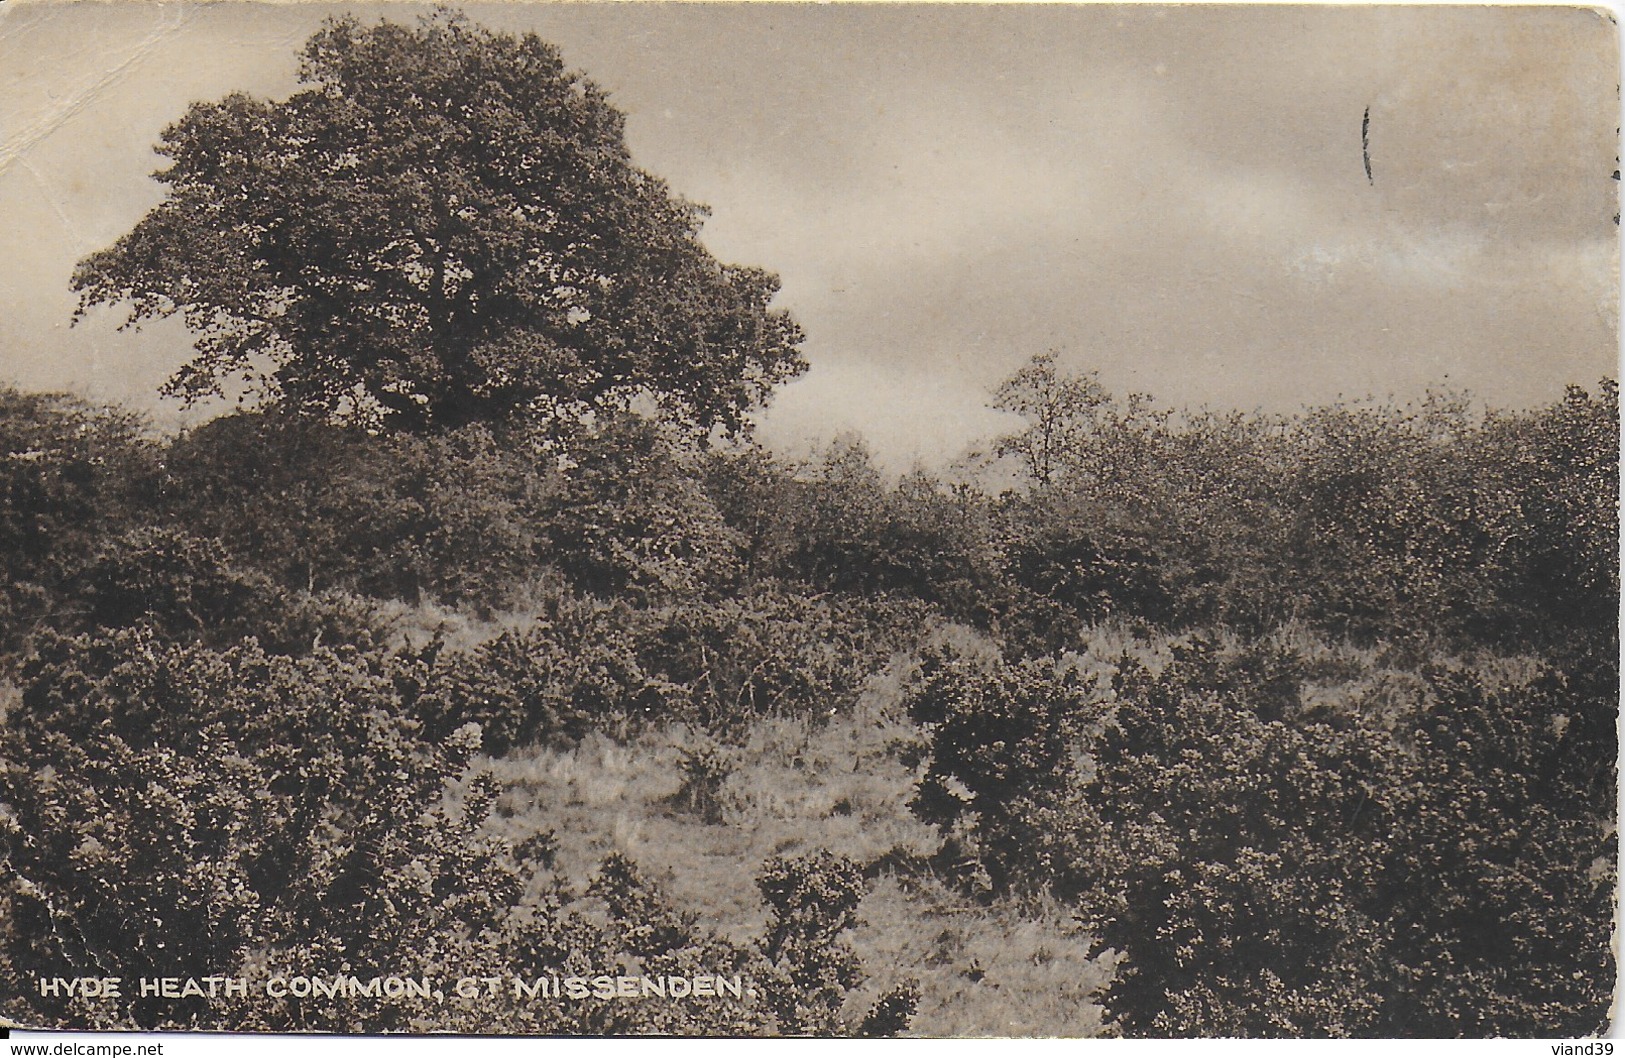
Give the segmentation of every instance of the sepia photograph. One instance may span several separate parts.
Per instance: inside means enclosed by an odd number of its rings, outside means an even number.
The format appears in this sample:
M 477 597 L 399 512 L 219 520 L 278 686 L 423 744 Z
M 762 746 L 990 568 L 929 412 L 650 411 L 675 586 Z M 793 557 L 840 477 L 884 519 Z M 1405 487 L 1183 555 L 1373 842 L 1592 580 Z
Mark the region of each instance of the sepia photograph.
M 1614 1028 L 1619 839 L 1620 32 L 1598 7 L 1077 3 L 487 3 L 12 0 L 0 4 L 0 848 L 0 1032 L 653 1037 L 1546 1039 L 1576 1055 Z

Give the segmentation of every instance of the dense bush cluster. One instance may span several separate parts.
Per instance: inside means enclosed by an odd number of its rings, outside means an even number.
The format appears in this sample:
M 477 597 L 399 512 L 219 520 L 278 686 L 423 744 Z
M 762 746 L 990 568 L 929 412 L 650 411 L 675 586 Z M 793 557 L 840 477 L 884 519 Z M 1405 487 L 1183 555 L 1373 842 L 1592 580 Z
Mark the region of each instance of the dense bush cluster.
M 1077 447 L 1057 454 L 1043 479 L 994 503 L 1010 581 L 1088 620 L 1122 616 L 1174 629 L 1228 627 L 1251 635 L 1293 623 L 1364 643 L 1412 639 L 1513 648 L 1540 643 L 1560 650 L 1617 622 L 1618 385 L 1606 380 L 1594 394 L 1572 386 L 1561 403 L 1531 412 L 1472 415 L 1465 400 L 1436 395 L 1415 406 L 1336 405 L 1289 418 L 1206 414 L 1177 417 L 1100 395 L 1079 427 Z
M 1056 795 L 1074 780 L 1075 742 L 1099 710 L 1075 670 L 1041 657 L 1008 665 L 957 656 L 951 650 L 926 654 L 908 703 L 911 718 L 932 732 L 931 756 L 911 807 L 919 818 L 949 830 L 971 815 L 976 857 L 994 891 L 1006 891 L 1018 873 L 1029 875 L 1044 858 L 1051 820 L 1047 811 Z
M 0 971 L 9 979 L 82 976 L 95 968 L 127 978 L 171 976 L 179 966 L 261 978 L 270 971 L 324 976 L 407 965 L 454 979 L 470 967 L 493 966 L 521 976 L 557 973 L 742 974 L 767 996 L 757 1004 L 539 1004 L 429 1011 L 413 999 L 254 1003 L 247 999 L 167 999 L 129 994 L 116 1003 L 28 996 L 35 1017 L 81 1025 L 355 1031 L 448 1027 L 582 1033 L 713 1033 L 845 1031 L 832 1015 L 812 1023 L 797 1003 L 834 1011 L 861 978 L 848 958 L 840 975 L 818 970 L 851 922 L 856 896 L 832 910 L 803 892 L 829 872 L 816 859 L 786 884 L 784 861 L 765 867 L 763 889 L 780 920 L 760 953 L 727 945 L 665 902 L 622 857 L 608 859 L 588 893 L 608 910 L 604 920 L 564 906 L 557 886 L 537 904 L 521 898 L 543 864 L 481 832 L 498 792 L 491 777 L 469 767 L 482 737 L 472 722 L 437 740 L 424 739 L 390 676 L 351 647 L 294 658 L 266 653 L 250 640 L 226 650 L 164 642 L 141 630 L 96 636 L 44 636 L 22 667 L 23 700 L 6 720 L 14 738 L 0 761 L 0 898 L 8 926 L 0 935 Z M 801 987 L 811 973 L 823 982 L 814 999 Z
M 446 786 L 461 777 L 480 741 L 477 727 L 467 726 L 439 744 L 423 741 L 398 706 L 392 686 L 353 651 L 320 650 L 302 659 L 268 654 L 249 641 L 224 651 L 163 643 L 145 631 L 119 631 L 106 635 L 42 639 L 21 670 L 25 693 L 6 725 L 14 734 L 0 763 L 0 804 L 5 804 L 5 896 L 13 923 L 3 938 L 10 970 L 77 978 L 92 966 L 129 976 L 169 976 L 175 966 L 237 967 L 250 957 L 327 968 L 395 964 L 412 952 L 495 924 L 514 902 L 520 880 L 494 844 L 474 836 L 485 810 L 477 793 L 458 809 L 443 803 Z M 196 1000 L 171 1003 L 132 996 L 118 1013 L 139 1025 L 200 1023 L 212 1015 Z M 35 998 L 47 1016 L 64 1017 L 59 1003 Z
M 852 704 L 864 678 L 909 641 L 904 618 L 918 608 L 885 601 L 814 600 L 765 585 L 749 594 L 708 604 L 689 602 L 645 609 L 566 594 L 552 598 L 527 629 L 502 632 L 470 650 L 449 650 L 439 640 L 397 653 L 395 671 L 413 711 L 431 735 L 441 735 L 470 720 L 483 724 L 490 753 L 538 743 L 572 743 L 589 729 L 621 730 L 652 721 L 679 721 L 737 736 L 749 719 L 777 715 L 832 715 Z
M 576 435 L 566 450 L 558 440 L 518 427 L 499 433 L 480 425 L 428 436 L 380 435 L 264 412 L 219 418 L 174 443 L 157 487 L 165 517 L 185 520 L 198 535 L 218 538 L 231 553 L 250 556 L 281 584 L 307 588 L 342 588 L 376 596 L 492 609 L 512 604 L 518 592 L 543 569 L 558 570 L 583 592 L 648 601 L 706 593 L 732 584 L 739 545 L 687 467 L 692 460 L 657 424 L 628 415 Z
M 944 826 L 968 814 L 977 851 L 997 885 L 1042 888 L 1074 903 L 1102 945 L 1127 957 L 1102 999 L 1122 1032 L 1166 1036 L 1574 1036 L 1599 1031 L 1612 998 L 1613 797 L 1617 664 L 1596 658 L 1498 686 L 1472 670 L 1429 669 L 1409 711 L 1381 723 L 1356 700 L 1333 709 L 1306 706 L 1301 693 L 1313 668 L 1292 653 L 1258 646 L 1236 652 L 1196 638 L 1157 672 L 1128 657 L 1117 667 L 1111 692 L 1081 693 L 1071 669 L 1027 661 L 927 667 L 910 695 L 911 709 L 931 728 L 931 757 L 915 811 Z
M 1617 622 L 1618 394 L 1611 381 L 1534 412 L 1472 415 L 1463 401 L 1438 396 L 1418 406 L 1339 405 L 1288 418 L 1167 414 L 1093 390 L 1071 447 L 1046 454 L 1043 478 L 1000 492 L 917 473 L 888 483 L 859 442 L 840 442 L 808 466 L 788 466 L 747 447 L 704 452 L 658 424 L 626 413 L 564 439 L 478 425 L 431 435 L 377 435 L 268 412 L 223 417 L 165 445 L 142 439 L 130 418 L 59 400 L 8 394 L 3 409 L 8 634 L 15 640 L 37 621 L 63 628 L 88 603 L 94 623 L 123 620 L 135 592 L 162 621 L 187 621 L 227 569 L 288 591 L 448 604 L 486 613 L 528 604 L 535 584 L 562 578 L 575 593 L 644 611 L 680 606 L 701 624 L 729 624 L 729 610 L 833 607 L 902 598 L 987 630 L 1014 648 L 1041 655 L 1066 647 L 1083 625 L 1111 618 L 1171 629 L 1230 628 L 1246 635 L 1296 625 L 1364 643 L 1410 641 L 1565 650 Z
M 1123 961 L 1102 998 L 1119 1032 L 1184 1035 L 1579 1035 L 1600 1025 L 1609 992 L 1618 591 L 1618 391 L 1611 382 L 1535 411 L 1478 415 L 1444 397 L 1414 407 L 1338 406 L 1287 418 L 1170 414 L 1073 379 L 1058 401 L 1021 403 L 1018 388 L 1063 383 L 1041 364 L 1002 392 L 1012 409 L 1043 409 L 1064 446 L 1015 433 L 977 478 L 884 477 L 857 441 L 793 466 L 746 444 L 707 448 L 656 421 L 618 413 L 546 437 L 515 423 L 392 436 L 268 412 L 228 415 L 174 439 L 150 438 L 132 417 L 65 399 L 0 392 L 0 864 L 0 977 L 116 965 L 129 977 L 177 965 L 326 972 L 401 959 L 454 975 L 459 965 L 737 970 L 765 989 L 758 1005 L 418 1009 L 408 1004 L 126 1004 L 116 1010 L 30 998 L 31 1017 L 62 1023 L 333 1029 L 453 1028 L 572 1032 L 892 1034 L 905 1029 L 918 997 L 900 983 L 860 1018 L 847 1007 L 865 974 L 845 942 L 864 883 L 842 858 L 774 859 L 759 876 L 770 925 L 756 945 L 728 944 L 673 906 L 626 859 L 610 859 L 584 894 L 551 875 L 544 842 L 518 853 L 488 836 L 495 789 L 470 762 L 675 722 L 694 734 L 671 803 L 714 824 L 737 746 L 764 717 L 817 721 L 851 708 L 871 677 L 900 655 L 918 662 L 905 707 L 929 741 L 910 807 L 944 837 L 935 865 L 993 903 L 1043 892 L 1066 902 Z M 1105 679 L 1075 654 L 1104 621 L 1119 634 L 1178 638 L 1173 660 L 1124 656 Z

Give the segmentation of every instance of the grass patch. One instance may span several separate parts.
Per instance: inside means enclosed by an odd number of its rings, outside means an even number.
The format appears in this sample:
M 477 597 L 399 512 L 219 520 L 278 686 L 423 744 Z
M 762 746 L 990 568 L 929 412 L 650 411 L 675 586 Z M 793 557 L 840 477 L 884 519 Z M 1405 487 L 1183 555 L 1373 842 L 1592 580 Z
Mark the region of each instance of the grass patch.
M 690 803 L 683 763 L 706 738 L 682 725 L 650 728 L 624 744 L 595 733 L 571 750 L 531 749 L 488 762 L 504 789 L 490 826 L 516 844 L 550 830 L 557 838 L 554 867 L 573 886 L 581 889 L 606 854 L 622 852 L 706 925 L 740 944 L 760 934 L 768 915 L 754 883 L 762 862 L 776 854 L 826 849 L 864 864 L 870 879 L 851 940 L 869 978 L 851 997 L 845 1015 L 858 1018 L 885 990 L 904 980 L 918 981 L 922 1000 L 909 1034 L 927 1036 L 1077 1036 L 1098 1033 L 1101 1013 L 1090 997 L 1110 977 L 1110 959 L 1090 959 L 1088 941 L 1055 904 L 978 904 L 919 867 L 940 845 L 935 829 L 918 822 L 905 807 L 916 781 L 920 735 L 897 706 L 901 677 L 896 666 L 874 679 L 853 712 L 821 722 L 773 717 L 753 723 L 742 745 L 729 748 L 730 767 L 710 792 L 705 811 Z

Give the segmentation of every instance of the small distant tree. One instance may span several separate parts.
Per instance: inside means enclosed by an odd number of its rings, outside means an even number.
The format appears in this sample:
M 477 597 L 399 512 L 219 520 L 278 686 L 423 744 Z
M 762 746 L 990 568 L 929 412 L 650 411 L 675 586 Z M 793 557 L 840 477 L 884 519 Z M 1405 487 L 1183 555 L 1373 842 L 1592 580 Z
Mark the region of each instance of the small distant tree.
M 491 32 L 441 10 L 411 28 L 386 22 L 368 28 L 348 17 L 330 21 L 306 43 L 299 72 L 305 88 L 279 103 L 238 94 L 196 105 L 164 131 L 156 150 L 171 162 L 155 175 L 167 197 L 114 246 L 82 260 L 73 280 L 81 306 L 127 302 L 129 324 L 178 314 L 195 334 L 196 356 L 167 382 L 166 391 L 189 401 L 219 392 L 228 377 L 259 382 L 270 400 L 295 409 L 419 432 L 523 418 L 564 424 L 597 410 L 651 398 L 697 428 L 740 432 L 746 414 L 774 385 L 803 371 L 799 328 L 786 312 L 769 309 L 778 279 L 762 269 L 721 265 L 697 240 L 705 208 L 682 200 L 630 161 L 622 115 L 595 84 L 565 68 L 555 48 L 535 37 Z
M 1082 375 L 1067 375 L 1057 369 L 1057 353 L 1053 350 L 1036 355 L 998 387 L 992 407 L 1021 416 L 1027 425 L 1022 431 L 1000 437 L 994 444 L 994 455 L 1016 457 L 1036 486 L 1047 486 L 1061 472 L 1069 455 L 1075 455 L 1088 435 L 1097 410 L 1111 402 L 1095 371 Z

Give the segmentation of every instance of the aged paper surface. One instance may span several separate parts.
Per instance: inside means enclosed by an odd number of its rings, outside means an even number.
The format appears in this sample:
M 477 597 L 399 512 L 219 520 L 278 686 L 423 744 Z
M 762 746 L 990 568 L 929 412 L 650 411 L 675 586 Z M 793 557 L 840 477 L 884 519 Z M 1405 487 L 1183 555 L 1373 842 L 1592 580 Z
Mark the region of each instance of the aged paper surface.
M 0 588 L 0 1013 L 22 1027 L 275 1032 L 769 1036 L 1552 1037 L 1605 1032 L 1615 987 L 1618 651 L 1618 27 L 1599 9 L 1387 6 L 12 3 L 0 17 Z

